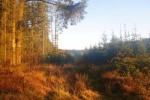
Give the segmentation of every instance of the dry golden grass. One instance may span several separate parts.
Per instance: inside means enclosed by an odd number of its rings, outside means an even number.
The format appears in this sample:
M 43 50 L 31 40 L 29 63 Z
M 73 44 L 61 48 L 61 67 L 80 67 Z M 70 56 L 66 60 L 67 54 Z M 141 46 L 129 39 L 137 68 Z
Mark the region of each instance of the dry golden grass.
M 88 70 L 84 71 L 83 72 L 84 67 L 78 68 L 72 66 L 70 67 L 66 65 L 65 66 L 65 67 L 49 65 L 45 65 L 31 66 L 29 67 L 25 65 L 22 65 L 18 66 L 0 66 L 0 99 L 5 100 L 60 100 L 115 100 L 120 100 L 124 98 L 128 100 L 148 100 L 150 96 L 150 87 L 149 85 L 150 81 L 149 77 L 141 76 L 134 77 L 130 76 L 121 76 L 118 72 L 118 70 L 110 71 L 108 69 L 100 68 L 96 68 L 99 66 L 95 66 L 93 71 L 93 67 Z
M 9 100 L 19 100 L 23 98 L 23 100 L 37 99 L 38 100 L 44 99 L 57 100 L 82 100 L 80 99 L 87 100 L 94 100 L 100 97 L 98 93 L 99 92 L 92 91 L 90 87 L 87 85 L 88 81 L 88 79 L 87 75 L 83 75 L 75 73 L 71 73 L 71 72 L 66 74 L 62 67 L 55 67 L 51 65 L 39 66 L 34 66 L 30 67 L 22 65 L 20 66 L 16 66 L 0 67 L 0 99 Z

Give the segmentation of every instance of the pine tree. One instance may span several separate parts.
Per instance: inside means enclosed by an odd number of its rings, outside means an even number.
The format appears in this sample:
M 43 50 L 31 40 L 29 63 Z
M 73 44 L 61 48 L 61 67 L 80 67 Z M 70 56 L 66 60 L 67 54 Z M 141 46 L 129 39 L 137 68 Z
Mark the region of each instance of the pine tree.
M 21 64 L 22 60 L 22 52 L 25 52 L 24 45 L 23 46 L 24 38 L 21 37 L 27 37 L 29 34 L 30 39 L 26 39 L 30 41 L 32 40 L 31 45 L 32 43 L 32 50 L 38 46 L 42 47 L 42 49 L 40 48 L 38 49 L 40 54 L 45 55 L 47 50 L 45 50 L 46 45 L 47 47 L 47 42 L 45 41 L 49 41 L 48 36 L 49 31 L 47 30 L 49 29 L 48 25 L 48 20 L 47 5 L 52 5 L 56 7 L 55 12 L 59 12 L 60 16 L 59 20 L 61 20 L 61 24 L 65 27 L 69 24 L 67 23 L 75 24 L 83 19 L 85 12 L 84 10 L 86 6 L 86 0 L 81 0 L 80 2 L 76 3 L 75 3 L 71 0 L 60 0 L 54 1 L 36 0 L 0 0 L 0 12 L 1 10 L 0 17 L 0 61 L 5 62 L 9 62 L 9 64 L 14 65 Z M 34 11 L 29 13 L 27 10 L 27 5 L 34 6 L 29 9 L 30 10 Z M 30 35 L 30 33 L 34 33 L 31 35 L 38 35 L 41 37 L 38 41 L 38 37 L 35 37 L 35 39 L 32 38 L 34 37 Z M 28 16 L 29 18 L 25 18 L 26 16 L 25 17 L 26 13 L 28 15 L 32 14 L 33 13 L 36 15 L 32 16 Z M 26 43 L 29 44 L 31 43 Z

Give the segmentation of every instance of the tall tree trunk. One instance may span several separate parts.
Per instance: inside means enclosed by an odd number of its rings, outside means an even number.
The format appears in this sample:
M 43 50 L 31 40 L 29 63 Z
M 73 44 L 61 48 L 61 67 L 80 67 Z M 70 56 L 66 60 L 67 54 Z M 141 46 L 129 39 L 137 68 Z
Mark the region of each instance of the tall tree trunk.
M 3 12 L 2 14 L 3 10 L 2 8 L 4 8 L 2 6 L 3 2 L 2 1 L 4 0 L 0 0 L 0 13 L 1 11 L 0 16 L 0 61 L 2 61 L 2 51 L 3 53 L 2 47 L 3 49 L 2 42 L 3 44 L 2 39 L 2 32 L 3 34 L 2 29 L 2 20 Z
M 22 38 L 23 28 L 22 24 L 23 26 L 23 21 L 24 9 L 24 5 L 25 1 L 23 0 L 19 0 L 18 9 L 17 8 L 18 14 L 17 26 L 16 39 L 16 64 L 21 64 L 21 44 Z
M 10 6 L 10 16 L 11 14 L 10 24 L 11 30 L 10 28 L 11 38 L 11 53 L 10 64 L 12 65 L 16 65 L 16 33 L 15 35 L 16 31 L 16 15 L 15 17 L 16 13 L 16 0 L 10 0 L 10 4 L 9 2 Z
M 6 8 L 7 6 L 7 0 L 0 0 L 0 12 L 1 10 L 0 19 L 0 59 L 2 62 L 6 62 L 6 28 L 7 14 Z

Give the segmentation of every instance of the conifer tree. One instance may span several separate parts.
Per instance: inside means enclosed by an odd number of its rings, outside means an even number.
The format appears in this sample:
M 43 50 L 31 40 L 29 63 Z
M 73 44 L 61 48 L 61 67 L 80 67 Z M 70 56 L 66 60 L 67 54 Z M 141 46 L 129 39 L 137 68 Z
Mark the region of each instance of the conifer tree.
M 0 17 L 0 61 L 5 62 L 9 62 L 9 64 L 14 65 L 21 64 L 22 58 L 22 52 L 25 52 L 23 48 L 24 48 L 22 44 L 25 44 L 23 40 L 22 36 L 32 33 L 39 35 L 43 38 L 38 41 L 36 37 L 36 42 L 32 43 L 32 47 L 36 46 L 37 44 L 34 45 L 37 41 L 40 42 L 39 45 L 42 46 L 42 51 L 40 48 L 39 50 L 43 55 L 47 54 L 45 52 L 46 43 L 47 45 L 46 41 L 49 41 L 47 37 L 49 32 L 48 29 L 49 29 L 48 25 L 48 14 L 47 9 L 47 5 L 53 5 L 54 8 L 55 6 L 55 13 L 56 11 L 60 15 L 59 20 L 61 20 L 61 24 L 65 27 L 69 24 L 67 23 L 75 24 L 83 19 L 85 13 L 85 9 L 87 2 L 86 0 L 81 0 L 80 2 L 76 3 L 75 3 L 71 0 L 58 0 L 54 1 L 48 0 L 0 0 L 0 12 L 1 10 Z M 31 3 L 35 3 L 35 4 L 33 8 L 32 7 L 30 8 L 35 11 L 32 12 L 28 12 L 27 10 L 27 6 L 33 4 Z M 26 14 L 25 13 L 29 13 L 29 15 L 33 13 L 37 15 L 32 16 L 28 16 L 31 18 L 28 18 L 31 20 L 26 20 L 25 16 Z

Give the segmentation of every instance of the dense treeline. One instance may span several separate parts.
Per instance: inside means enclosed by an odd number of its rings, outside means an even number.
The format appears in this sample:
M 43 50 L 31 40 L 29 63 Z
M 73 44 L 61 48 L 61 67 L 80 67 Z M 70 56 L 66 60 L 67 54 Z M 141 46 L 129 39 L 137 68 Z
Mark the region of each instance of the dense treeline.
M 45 57 L 46 55 L 52 51 L 52 44 L 49 39 L 49 33 L 52 34 L 52 29 L 54 29 L 54 27 L 52 28 L 54 21 L 58 23 L 57 24 L 54 31 L 58 33 L 65 27 L 69 24 L 73 25 L 79 22 L 84 18 L 85 10 L 87 4 L 87 0 L 82 0 L 76 3 L 73 2 L 75 1 L 69 0 L 0 0 L 0 63 L 12 65 L 18 65 L 22 63 L 34 63 L 39 61 L 40 59 Z

